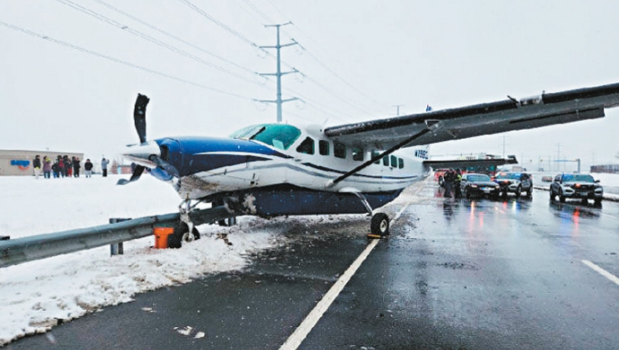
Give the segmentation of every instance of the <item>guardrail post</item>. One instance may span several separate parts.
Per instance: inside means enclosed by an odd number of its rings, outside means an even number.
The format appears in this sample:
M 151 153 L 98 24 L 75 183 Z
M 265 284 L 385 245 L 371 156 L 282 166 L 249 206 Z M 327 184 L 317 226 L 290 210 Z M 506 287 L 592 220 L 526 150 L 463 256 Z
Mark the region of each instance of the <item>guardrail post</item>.
M 120 243 L 111 243 L 110 248 L 111 256 L 119 255 L 123 255 L 124 253 L 123 242 L 118 242 Z M 109 221 L 110 224 L 126 221 L 131 220 L 130 218 L 110 218 Z

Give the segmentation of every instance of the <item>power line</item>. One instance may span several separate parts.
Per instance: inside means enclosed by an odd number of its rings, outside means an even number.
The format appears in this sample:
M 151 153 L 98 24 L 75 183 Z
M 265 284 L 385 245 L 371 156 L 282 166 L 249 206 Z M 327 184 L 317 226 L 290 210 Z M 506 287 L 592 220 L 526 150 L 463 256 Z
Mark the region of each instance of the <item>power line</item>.
M 264 19 L 270 21 L 270 17 L 260 10 L 248 0 L 243 0 L 244 3 L 250 7 L 256 13 Z M 318 102 L 310 99 L 304 96 L 298 92 L 289 88 L 284 89 L 297 95 L 301 98 L 314 104 L 322 106 L 330 109 L 324 105 Z M 330 89 L 326 88 L 321 84 L 316 82 L 316 85 L 321 89 L 341 100 L 345 100 L 347 98 L 342 97 Z M 313 107 L 325 114 L 336 119 L 345 121 L 347 120 L 337 117 L 321 108 Z M 260 20 L 250 11 L 243 7 L 242 8 L 249 14 L 260 23 Z M 299 71 L 291 65 L 280 59 L 286 66 L 294 71 Z M 305 50 L 305 49 L 293 39 L 290 39 L 295 43 Z M 356 103 L 352 102 L 352 106 L 356 108 Z M 338 112 L 333 109 L 331 110 L 339 114 L 343 113 Z M 278 10 L 283 17 L 287 17 L 281 13 L 282 12 Z M 308 75 L 301 73 L 305 78 Z M 309 78 L 313 83 L 314 79 Z M 350 103 L 349 100 L 345 102 Z
M 268 22 L 266 23 L 273 23 L 274 21 L 258 8 L 248 0 L 243 0 L 244 2 L 263 18 Z
M 260 49 L 259 46 L 238 32 L 221 22 L 216 19 L 192 3 L 188 0 L 178 0 L 185 4 L 196 12 L 214 23 L 246 43 L 256 48 Z
M 252 74 L 256 74 L 256 72 L 236 63 L 216 54 L 209 51 L 192 43 L 182 39 L 155 26 L 148 23 L 109 4 L 102 0 L 92 0 L 135 21 L 140 23 L 169 37 L 205 53 L 211 56 L 229 64 L 235 67 L 245 71 Z
M 382 109 L 386 107 L 384 104 L 377 101 L 370 96 L 366 94 L 360 90 L 337 73 L 323 62 L 315 55 L 309 51 L 302 45 L 298 45 L 302 50 L 307 53 L 310 58 L 311 58 L 317 63 L 347 86 L 356 92 L 360 95 L 366 100 L 371 101 Z M 257 13 L 262 15 L 264 19 L 269 17 L 266 15 L 247 0 L 242 0 L 253 8 Z M 289 18 L 280 10 L 274 5 L 272 1 L 267 0 L 270 5 L 285 18 Z M 300 33 L 304 35 L 312 41 L 316 42 L 306 33 L 299 27 L 293 23 L 295 27 Z M 296 40 L 293 38 L 289 35 L 290 40 Z M 286 33 L 285 29 L 283 33 Z M 283 63 L 287 64 L 286 62 Z
M 259 85 L 261 84 L 257 82 L 230 71 L 226 69 L 180 49 L 139 31 L 122 24 L 97 12 L 77 4 L 69 0 L 56 0 L 65 5 L 73 8 L 81 12 L 118 28 L 122 30 L 174 52 L 210 67 L 218 70 L 242 80 L 248 82 Z
M 9 28 L 26 34 L 32 36 L 55 43 L 56 44 L 106 59 L 110 61 L 141 70 L 153 74 L 165 77 L 174 80 L 215 92 L 242 99 L 251 100 L 249 97 L 226 91 L 214 88 L 181 78 L 135 64 L 119 59 L 69 43 L 44 35 L 1 21 L 0 20 L 0 25 L 2 25 Z
M 375 100 L 371 97 L 364 93 L 339 75 L 320 60 L 303 46 L 299 47 L 304 50 L 309 56 L 330 73 L 346 85 L 355 91 L 368 100 L 371 101 L 380 106 L 383 107 L 383 105 Z
M 363 108 L 359 107 L 359 104 L 354 101 L 353 100 L 343 96 L 339 95 L 338 93 L 331 89 L 314 79 L 305 75 L 304 75 L 308 80 L 318 86 L 332 95 L 336 97 L 343 102 L 356 109 L 362 112 L 363 113 L 367 113 L 367 110 L 361 109 Z

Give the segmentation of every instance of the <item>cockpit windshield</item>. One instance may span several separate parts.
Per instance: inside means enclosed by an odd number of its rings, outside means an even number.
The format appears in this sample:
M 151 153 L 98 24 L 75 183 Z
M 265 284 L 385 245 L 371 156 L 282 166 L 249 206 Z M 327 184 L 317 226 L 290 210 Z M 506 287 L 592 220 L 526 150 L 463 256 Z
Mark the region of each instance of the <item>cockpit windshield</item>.
M 282 150 L 286 150 L 297 140 L 301 133 L 299 129 L 293 126 L 285 124 L 262 124 L 258 125 L 252 125 L 239 130 L 230 135 L 231 138 L 240 139 L 247 139 L 259 141 L 266 144 Z

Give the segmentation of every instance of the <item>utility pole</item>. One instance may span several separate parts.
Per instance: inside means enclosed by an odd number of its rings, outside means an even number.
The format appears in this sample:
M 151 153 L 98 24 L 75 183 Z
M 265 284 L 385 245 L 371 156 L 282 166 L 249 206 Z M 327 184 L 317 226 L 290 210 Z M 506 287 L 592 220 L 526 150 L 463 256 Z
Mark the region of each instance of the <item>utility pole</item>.
M 400 106 L 404 106 L 399 104 L 398 105 L 394 105 L 392 106 L 396 107 L 397 112 L 397 116 L 401 115 L 400 114 Z
M 288 22 L 283 24 L 265 25 L 265 27 L 276 27 L 277 31 L 277 42 L 276 46 L 259 46 L 264 49 L 271 48 L 275 48 L 277 51 L 277 69 L 276 73 L 262 73 L 259 75 L 266 76 L 276 76 L 277 80 L 277 93 L 276 100 L 258 100 L 259 102 L 268 103 L 277 103 L 277 122 L 280 123 L 282 122 L 282 103 L 298 99 L 297 98 L 293 98 L 282 100 L 281 91 L 281 76 L 292 73 L 298 73 L 298 70 L 294 69 L 288 72 L 281 72 L 281 59 L 280 48 L 298 44 L 293 38 L 291 43 L 280 45 L 280 27 L 285 25 L 292 24 L 292 22 Z

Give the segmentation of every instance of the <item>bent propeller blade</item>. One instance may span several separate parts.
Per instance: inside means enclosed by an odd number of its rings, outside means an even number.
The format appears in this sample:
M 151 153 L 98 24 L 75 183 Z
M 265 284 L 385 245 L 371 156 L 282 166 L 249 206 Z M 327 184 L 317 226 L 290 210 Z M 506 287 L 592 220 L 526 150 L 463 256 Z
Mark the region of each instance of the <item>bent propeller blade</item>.
M 140 140 L 141 145 L 146 142 L 146 122 L 145 118 L 146 108 L 150 100 L 146 95 L 138 94 L 135 105 L 134 110 L 134 124 Z

